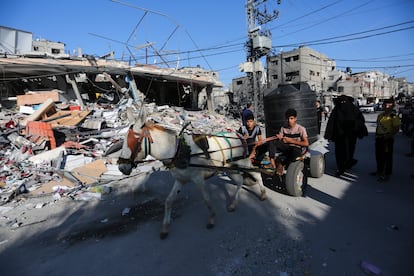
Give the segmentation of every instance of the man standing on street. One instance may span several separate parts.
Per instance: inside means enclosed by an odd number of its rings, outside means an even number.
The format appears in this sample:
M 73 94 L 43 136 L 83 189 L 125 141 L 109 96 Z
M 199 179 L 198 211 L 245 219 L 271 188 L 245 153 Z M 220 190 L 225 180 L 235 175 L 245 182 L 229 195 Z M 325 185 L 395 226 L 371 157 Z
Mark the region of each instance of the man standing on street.
M 391 98 L 384 101 L 384 111 L 378 115 L 376 123 L 377 123 L 376 130 L 375 151 L 377 167 L 377 170 L 370 174 L 378 177 L 378 181 L 384 181 L 388 180 L 392 173 L 393 159 L 393 154 L 394 136 L 398 133 L 401 123 L 399 117 L 393 112 L 393 108 L 394 102 Z

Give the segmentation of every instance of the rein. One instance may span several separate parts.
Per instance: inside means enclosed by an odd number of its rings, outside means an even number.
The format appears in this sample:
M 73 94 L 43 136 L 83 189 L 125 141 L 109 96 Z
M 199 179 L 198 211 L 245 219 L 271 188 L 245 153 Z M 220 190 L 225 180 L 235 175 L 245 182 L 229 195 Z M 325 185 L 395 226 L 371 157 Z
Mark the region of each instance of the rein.
M 218 152 L 220 151 L 229 150 L 237 148 L 243 147 L 246 145 L 253 145 L 257 143 L 258 142 L 252 142 L 250 143 L 246 143 L 241 145 L 228 147 L 229 148 L 222 148 L 218 150 L 210 151 L 207 152 L 211 153 Z M 262 140 L 262 143 L 265 143 L 274 140 L 279 139 L 275 136 L 271 136 L 271 137 L 266 138 Z M 202 152 L 198 153 L 191 154 L 191 156 L 196 156 L 205 154 Z M 238 139 L 240 138 L 231 137 L 228 137 L 226 138 Z M 219 136 L 217 137 L 221 137 L 223 136 Z

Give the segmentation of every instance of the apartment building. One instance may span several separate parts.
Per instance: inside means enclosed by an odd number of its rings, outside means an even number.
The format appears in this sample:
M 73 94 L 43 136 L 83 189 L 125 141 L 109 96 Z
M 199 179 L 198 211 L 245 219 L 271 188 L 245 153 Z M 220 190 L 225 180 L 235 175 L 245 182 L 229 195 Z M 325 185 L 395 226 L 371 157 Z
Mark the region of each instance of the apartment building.
M 232 79 L 232 83 L 233 101 L 242 105 L 243 104 L 248 102 L 252 102 L 253 98 L 251 96 L 251 89 L 252 85 L 250 80 L 247 76 L 243 76 L 238 78 Z
M 364 102 L 373 100 L 377 101 L 381 99 L 393 97 L 398 97 L 399 95 L 412 96 L 414 92 L 414 85 L 408 82 L 403 78 L 395 78 L 380 71 L 369 71 L 357 73 L 352 73 L 351 68 L 347 68 L 346 71 L 342 71 L 336 70 L 336 62 L 325 55 L 307 47 L 301 47 L 288 52 L 283 52 L 275 56 L 267 57 L 267 79 L 265 82 L 269 88 L 276 88 L 279 84 L 290 83 L 304 82 L 308 83 L 312 90 L 315 90 L 322 101 L 324 105 L 332 106 L 332 99 L 339 95 L 347 95 Z M 247 77 L 242 77 L 234 79 L 232 85 L 235 102 L 243 102 L 248 96 L 247 92 L 251 85 Z
M 288 52 L 282 52 L 278 55 L 270 57 L 269 56 L 267 61 L 268 67 L 268 80 L 271 87 L 277 87 L 279 84 L 288 83 L 307 82 L 312 89 L 316 91 L 322 91 L 327 89 L 325 81 L 327 78 L 328 74 L 336 69 L 336 62 L 325 55 L 310 48 L 303 46 Z
M 69 57 L 69 54 L 65 54 L 65 44 L 60 42 L 55 42 L 43 39 L 32 40 L 32 50 L 30 54 L 36 54 L 45 55 L 43 54 L 49 55 L 63 57 Z
M 386 74 L 379 71 L 370 71 L 368 72 L 363 72 L 357 73 L 337 81 L 337 91 L 339 94 L 343 94 L 362 99 L 371 98 L 381 99 L 386 98 L 394 97 L 398 96 L 399 90 L 399 85 L 397 80 L 393 78 Z

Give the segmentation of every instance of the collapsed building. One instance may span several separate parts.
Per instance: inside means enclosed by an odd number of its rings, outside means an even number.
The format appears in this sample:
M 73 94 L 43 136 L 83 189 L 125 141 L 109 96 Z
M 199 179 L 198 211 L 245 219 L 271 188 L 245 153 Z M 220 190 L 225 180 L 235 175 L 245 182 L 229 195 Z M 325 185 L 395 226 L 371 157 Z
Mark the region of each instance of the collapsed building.
M 64 44 L 45 40 L 33 40 L 31 33 L 6 27 L 0 27 L 0 71 L 1 75 L 0 82 L 0 89 L 2 104 L 5 105 L 17 95 L 21 95 L 28 91 L 55 89 L 62 91 L 61 96 L 65 99 L 76 99 L 81 106 L 83 101 L 98 101 L 100 96 L 116 99 L 117 93 L 121 93 L 120 87 L 131 87 L 129 81 L 134 81 L 137 90 L 141 91 L 146 97 L 147 101 L 154 102 L 159 105 L 165 104 L 184 107 L 190 109 L 199 109 L 199 93 L 204 91 L 207 103 L 206 108 L 213 109 L 211 95 L 214 88 L 220 88 L 224 85 L 219 81 L 217 72 L 207 71 L 199 67 L 181 68 L 165 68 L 144 64 L 131 65 L 126 62 L 113 60 L 111 54 L 98 57 L 82 54 L 80 49 L 77 56 L 70 56 L 64 53 Z
M 47 41 L 39 41 L 33 43 L 30 33 L 9 28 L 0 27 L 0 91 L 1 101 L 0 124 L 0 194 L 3 204 L 9 202 L 21 194 L 41 195 L 54 193 L 58 196 L 67 195 L 85 197 L 85 189 L 90 195 L 92 186 L 102 184 L 102 178 L 113 180 L 122 178 L 118 169 L 116 153 L 129 127 L 134 121 L 134 116 L 141 112 L 144 106 L 148 109 L 156 121 L 177 129 L 183 124 L 183 120 L 197 121 L 196 125 L 199 132 L 211 132 L 213 126 L 232 127 L 230 119 L 214 113 L 213 89 L 223 87 L 216 72 L 206 71 L 199 67 L 175 68 L 165 68 L 144 64 L 131 65 L 126 62 L 113 60 L 110 55 L 99 57 L 87 55 L 70 56 L 64 53 L 64 45 Z M 234 128 L 239 127 L 235 122 Z M 146 168 L 151 172 L 153 168 Z M 146 171 L 141 168 L 141 173 Z

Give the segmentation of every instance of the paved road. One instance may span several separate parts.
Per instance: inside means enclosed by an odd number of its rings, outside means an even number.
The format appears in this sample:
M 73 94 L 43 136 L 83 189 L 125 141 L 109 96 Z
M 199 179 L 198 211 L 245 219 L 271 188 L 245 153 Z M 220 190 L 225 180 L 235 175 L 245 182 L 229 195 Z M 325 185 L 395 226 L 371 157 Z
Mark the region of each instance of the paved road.
M 217 226 L 211 230 L 206 229 L 207 211 L 195 186 L 186 186 L 174 207 L 170 236 L 165 240 L 158 239 L 163 210 L 163 201 L 173 184 L 168 172 L 157 172 L 150 176 L 145 193 L 139 190 L 139 181 L 126 183 L 117 187 L 101 201 L 75 201 L 63 199 L 39 209 L 32 207 L 38 202 L 45 202 L 44 198 L 32 199 L 13 205 L 14 209 L 4 214 L 0 221 L 0 275 L 283 275 L 283 271 L 290 275 L 365 275 L 360 266 L 361 261 L 369 262 L 382 270 L 383 275 L 407 276 L 414 275 L 414 219 L 414 199 L 413 158 L 404 157 L 410 140 L 406 137 L 398 134 L 396 141 L 394 174 L 389 182 L 380 183 L 368 173 L 375 169 L 373 134 L 358 141 L 356 157 L 359 161 L 352 171 L 340 178 L 334 177 L 335 167 L 333 152 L 326 154 L 326 173 L 322 178 L 309 180 L 310 188 L 306 197 L 296 198 L 268 189 L 268 200 L 259 202 L 257 187 L 247 188 L 241 192 L 240 203 L 234 213 L 226 212 L 226 201 L 235 187 L 224 177 L 215 177 L 210 182 L 212 199 L 217 211 Z M 371 114 L 365 116 L 369 130 L 373 131 L 375 115 Z M 23 223 L 20 227 L 12 229 L 8 221 L 15 219 Z M 120 215 L 127 206 L 132 211 L 126 216 Z

